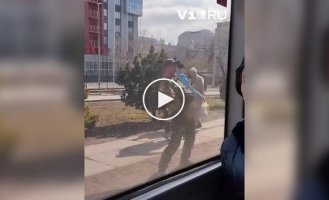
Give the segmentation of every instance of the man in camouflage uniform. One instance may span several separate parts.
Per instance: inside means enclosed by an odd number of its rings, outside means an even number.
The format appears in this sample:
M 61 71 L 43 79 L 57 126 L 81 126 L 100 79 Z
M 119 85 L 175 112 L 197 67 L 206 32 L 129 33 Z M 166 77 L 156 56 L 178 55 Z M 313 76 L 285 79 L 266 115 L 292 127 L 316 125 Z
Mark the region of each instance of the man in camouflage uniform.
M 180 167 L 186 166 L 190 164 L 189 160 L 191 153 L 195 140 L 195 125 L 196 107 L 193 100 L 194 96 L 188 89 L 184 88 L 184 85 L 178 80 L 176 76 L 176 72 L 177 62 L 172 59 L 167 59 L 164 64 L 163 73 L 162 77 L 174 80 L 179 84 L 184 91 L 185 99 L 185 103 L 184 107 L 182 111 L 178 116 L 171 120 L 171 127 L 172 133 L 168 145 L 165 149 L 161 156 L 158 166 L 158 175 L 163 175 L 167 169 L 173 155 L 178 149 L 183 137 L 184 139 L 184 143 L 180 161 Z M 174 100 L 163 107 L 162 110 L 165 110 L 167 117 L 173 116 L 177 113 L 181 106 L 183 99 L 180 89 L 174 84 L 167 81 L 161 81 L 159 87 L 159 91 L 174 98 Z

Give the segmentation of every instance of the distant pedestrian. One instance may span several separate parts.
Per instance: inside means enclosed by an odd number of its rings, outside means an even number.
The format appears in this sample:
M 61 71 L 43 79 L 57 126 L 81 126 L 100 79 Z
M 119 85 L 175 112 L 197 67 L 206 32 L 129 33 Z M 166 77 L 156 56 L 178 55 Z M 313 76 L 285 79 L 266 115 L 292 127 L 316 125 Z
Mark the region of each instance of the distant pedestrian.
M 205 96 L 205 86 L 203 77 L 201 76 L 197 73 L 197 69 L 194 67 L 193 66 L 190 70 L 191 79 L 191 83 L 192 87 L 196 89 L 202 96 L 203 94 L 203 98 L 200 96 L 195 96 L 195 100 L 198 107 L 198 116 L 197 116 L 195 124 L 196 124 L 196 128 L 198 128 L 202 127 L 201 118 L 201 109 L 202 105 L 205 100 L 204 98 Z

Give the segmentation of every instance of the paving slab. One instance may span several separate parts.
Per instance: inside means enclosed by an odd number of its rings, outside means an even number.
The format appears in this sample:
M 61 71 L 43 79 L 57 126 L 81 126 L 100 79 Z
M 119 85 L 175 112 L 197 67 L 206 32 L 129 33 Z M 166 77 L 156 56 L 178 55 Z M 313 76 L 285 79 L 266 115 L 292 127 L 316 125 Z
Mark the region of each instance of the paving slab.
M 116 168 L 126 166 L 152 158 L 159 157 L 169 142 L 163 137 L 164 131 L 160 129 L 159 131 L 149 132 L 145 132 L 121 139 L 117 139 L 104 143 L 93 145 L 85 146 L 85 167 L 86 171 L 84 175 L 88 176 L 92 175 Z M 202 155 L 209 153 L 210 149 L 219 149 L 219 139 L 223 137 L 224 129 L 224 120 L 222 119 L 205 122 L 203 124 L 203 128 L 197 130 L 195 145 L 197 145 L 214 141 L 218 141 L 215 146 L 211 147 L 212 148 L 206 147 L 204 151 L 201 147 L 199 151 L 203 151 Z M 184 141 L 182 140 L 179 150 L 183 148 Z
M 85 147 L 85 156 L 88 157 L 98 154 L 117 151 L 124 148 L 128 146 L 132 146 L 138 144 L 142 144 L 143 142 L 127 140 L 128 139 L 116 139 L 116 140 L 104 143 L 94 145 L 90 145 Z
M 157 169 L 158 164 L 160 155 L 154 156 L 132 164 L 116 168 L 89 176 L 85 177 L 86 192 L 85 190 L 86 199 L 98 199 L 98 194 L 106 192 L 107 194 L 112 195 L 125 189 L 144 183 L 153 179 L 153 176 Z M 223 139 L 212 139 L 214 140 L 205 143 L 201 143 L 195 146 L 192 152 L 191 161 L 195 163 L 219 154 L 219 149 L 220 143 Z M 171 173 L 177 170 L 179 163 L 181 152 L 180 148 L 173 157 L 168 169 L 167 173 Z
M 112 166 L 107 165 L 99 162 L 88 159 L 85 159 L 85 176 L 88 176 L 96 174 L 101 172 L 106 171 L 113 169 L 115 168 Z

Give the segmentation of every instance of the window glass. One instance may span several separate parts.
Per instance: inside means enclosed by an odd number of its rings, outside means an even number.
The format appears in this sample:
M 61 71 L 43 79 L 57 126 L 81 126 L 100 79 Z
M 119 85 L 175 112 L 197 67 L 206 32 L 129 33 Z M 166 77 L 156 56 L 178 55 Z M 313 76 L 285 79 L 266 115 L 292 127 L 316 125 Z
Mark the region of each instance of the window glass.
M 86 196 L 91 199 L 106 194 L 110 197 L 120 192 L 149 182 L 163 176 L 188 167 L 220 154 L 220 147 L 224 138 L 228 57 L 230 22 L 229 12 L 228 8 L 218 5 L 215 0 L 200 5 L 197 1 L 183 1 L 176 0 L 168 2 L 164 8 L 162 1 L 146 0 L 127 0 L 125 4 L 119 4 L 120 0 L 115 0 L 116 8 L 121 5 L 124 10 L 108 17 L 109 22 L 116 23 L 104 23 L 104 49 L 110 49 L 109 55 L 104 51 L 102 58 L 102 64 L 99 72 L 97 51 L 88 58 L 90 63 L 86 62 L 87 77 L 89 93 L 95 100 L 84 103 L 89 111 L 85 118 L 85 174 Z M 171 79 L 168 82 L 161 80 L 157 82 L 159 78 Z M 162 8 L 161 12 L 154 12 L 157 8 Z M 101 91 L 98 88 L 98 80 L 100 80 Z
M 121 25 L 121 20 L 119 19 L 115 19 L 115 25 Z
M 128 27 L 131 28 L 135 25 L 134 24 L 132 21 L 128 21 Z
M 121 6 L 117 5 L 115 5 L 115 12 L 121 12 Z
M 126 9 L 127 13 L 135 15 L 142 16 L 143 10 L 143 1 L 141 0 L 127 0 Z

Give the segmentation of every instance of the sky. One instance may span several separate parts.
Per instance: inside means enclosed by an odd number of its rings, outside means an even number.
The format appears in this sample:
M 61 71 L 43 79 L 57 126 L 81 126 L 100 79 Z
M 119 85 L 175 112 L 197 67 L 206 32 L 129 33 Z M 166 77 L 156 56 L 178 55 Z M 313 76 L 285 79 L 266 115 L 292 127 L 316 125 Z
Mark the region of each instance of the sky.
M 204 29 L 208 29 L 214 32 L 216 27 L 216 23 L 221 21 L 221 19 L 201 20 L 187 20 L 187 16 L 185 20 L 181 20 L 179 16 L 178 11 L 180 12 L 183 17 L 184 12 L 189 11 L 212 10 L 217 10 L 222 13 L 224 10 L 228 11 L 229 9 L 217 4 L 215 0 L 143 0 L 143 15 L 140 19 L 139 25 L 140 25 L 139 35 L 142 36 L 152 37 L 157 39 L 162 38 L 168 43 L 170 42 L 176 44 L 178 39 L 178 36 L 185 31 L 196 31 Z M 222 21 L 228 21 L 229 19 L 229 12 L 227 19 Z M 230 7 L 230 3 L 228 3 L 228 7 Z

